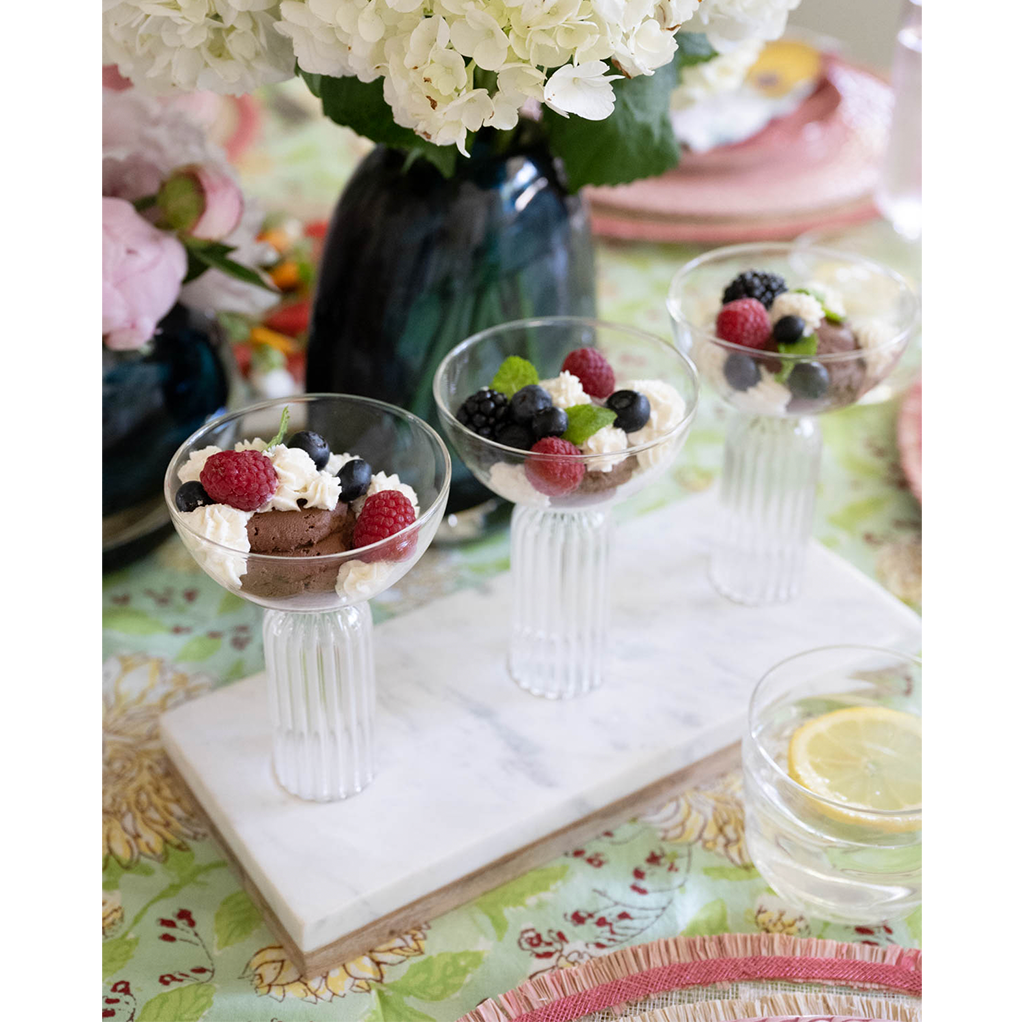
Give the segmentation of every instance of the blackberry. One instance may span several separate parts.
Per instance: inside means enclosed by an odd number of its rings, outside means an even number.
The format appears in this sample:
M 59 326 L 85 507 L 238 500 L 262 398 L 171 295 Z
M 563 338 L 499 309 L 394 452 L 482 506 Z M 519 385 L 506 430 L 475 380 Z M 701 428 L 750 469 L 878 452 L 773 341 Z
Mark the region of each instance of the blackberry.
M 458 410 L 456 416 L 457 420 L 473 432 L 486 439 L 494 439 L 496 429 L 509 417 L 509 402 L 506 394 L 487 388 L 483 388 L 465 400 Z
M 770 309 L 776 297 L 787 289 L 783 277 L 764 271 L 749 270 L 738 275 L 724 290 L 722 300 L 723 304 L 747 297 L 753 298 L 761 302 L 766 309 Z

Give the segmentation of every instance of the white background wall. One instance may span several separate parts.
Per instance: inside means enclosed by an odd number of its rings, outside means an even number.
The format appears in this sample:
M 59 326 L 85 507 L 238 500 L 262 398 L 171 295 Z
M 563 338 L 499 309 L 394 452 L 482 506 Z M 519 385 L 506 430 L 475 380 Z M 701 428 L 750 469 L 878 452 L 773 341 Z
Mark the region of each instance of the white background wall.
M 903 7 L 903 0 L 802 0 L 801 4 L 790 16 L 789 23 L 837 38 L 844 44 L 844 52 L 855 60 L 887 71 L 891 61 L 895 38 Z

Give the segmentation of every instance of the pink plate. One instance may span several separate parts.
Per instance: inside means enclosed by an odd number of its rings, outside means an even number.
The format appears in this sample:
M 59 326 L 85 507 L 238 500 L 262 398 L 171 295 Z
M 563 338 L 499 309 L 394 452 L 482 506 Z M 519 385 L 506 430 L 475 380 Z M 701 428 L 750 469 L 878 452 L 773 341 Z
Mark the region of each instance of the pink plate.
M 897 439 L 901 464 L 911 491 L 920 503 L 922 498 L 922 397 L 921 380 L 920 379 L 906 392 L 900 408 L 897 424 Z
M 609 237 L 635 240 L 718 243 L 731 241 L 791 238 L 809 229 L 839 226 L 877 216 L 871 197 L 885 147 L 891 104 L 891 88 L 871 72 L 830 55 L 821 84 L 795 112 L 774 121 L 752 138 L 700 154 L 684 155 L 679 167 L 663 175 L 621 186 L 589 188 L 594 232 Z

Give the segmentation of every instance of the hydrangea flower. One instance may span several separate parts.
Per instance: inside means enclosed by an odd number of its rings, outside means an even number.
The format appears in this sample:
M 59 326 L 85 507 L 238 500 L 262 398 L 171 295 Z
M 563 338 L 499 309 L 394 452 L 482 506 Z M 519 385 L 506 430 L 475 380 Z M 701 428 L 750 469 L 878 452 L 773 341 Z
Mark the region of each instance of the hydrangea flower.
M 294 74 L 294 54 L 287 41 L 273 29 L 279 18 L 278 0 L 103 0 L 104 63 L 112 63 L 137 86 L 154 91 L 182 90 L 189 91 L 205 90 L 225 94 L 246 94 L 265 84 L 284 81 Z
M 484 127 L 513 128 L 524 105 L 542 103 L 560 114 L 598 120 L 610 116 L 616 99 L 611 83 L 619 78 L 649 75 L 671 61 L 677 48 L 675 34 L 690 23 L 726 49 L 747 38 L 776 38 L 796 0 L 280 0 L 105 0 L 105 59 L 116 62 L 121 72 L 153 89 L 204 88 L 219 92 L 242 92 L 290 76 L 295 61 L 308 74 L 356 77 L 365 84 L 383 78 L 383 93 L 397 124 L 438 145 L 455 145 L 465 154 L 468 134 Z

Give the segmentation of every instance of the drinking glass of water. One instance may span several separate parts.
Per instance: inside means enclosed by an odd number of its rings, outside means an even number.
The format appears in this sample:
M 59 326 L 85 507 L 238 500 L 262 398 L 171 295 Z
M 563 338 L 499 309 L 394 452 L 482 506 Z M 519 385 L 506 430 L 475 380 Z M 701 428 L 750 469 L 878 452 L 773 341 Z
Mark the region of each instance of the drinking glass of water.
M 899 234 L 908 239 L 917 239 L 921 233 L 921 173 L 922 155 L 921 132 L 922 94 L 922 16 L 920 0 L 905 0 L 902 23 L 897 38 L 892 68 L 892 82 L 894 101 L 889 140 L 875 197 L 878 208 Z
M 842 924 L 873 925 L 910 914 L 921 902 L 921 662 L 915 657 L 894 651 L 849 645 L 815 649 L 787 659 L 768 672 L 754 690 L 743 740 L 743 766 L 747 848 L 760 873 L 780 896 L 814 917 Z

